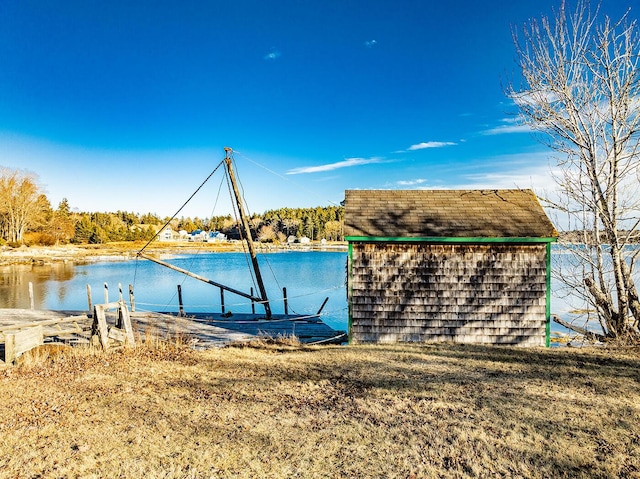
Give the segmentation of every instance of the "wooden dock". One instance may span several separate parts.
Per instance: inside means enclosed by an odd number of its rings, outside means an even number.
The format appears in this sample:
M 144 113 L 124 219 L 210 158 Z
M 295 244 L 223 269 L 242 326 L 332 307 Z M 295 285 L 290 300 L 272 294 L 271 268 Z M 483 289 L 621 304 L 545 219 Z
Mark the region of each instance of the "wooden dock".
M 225 346 L 235 342 L 243 342 L 265 337 L 274 338 L 296 336 L 301 343 L 342 343 L 347 341 L 346 332 L 336 331 L 315 317 L 304 317 L 275 315 L 269 320 L 250 314 L 233 314 L 230 318 L 218 313 L 202 313 L 181 317 L 174 314 L 154 312 L 131 312 L 130 317 L 134 332 L 141 337 L 150 334 L 162 339 L 179 339 L 190 344 L 197 349 L 204 349 Z M 4 356 L 4 343 L 10 335 L 35 327 L 41 327 L 45 341 L 62 342 L 69 344 L 88 344 L 94 317 L 85 311 L 69 311 L 14 309 L 0 309 L 0 355 Z

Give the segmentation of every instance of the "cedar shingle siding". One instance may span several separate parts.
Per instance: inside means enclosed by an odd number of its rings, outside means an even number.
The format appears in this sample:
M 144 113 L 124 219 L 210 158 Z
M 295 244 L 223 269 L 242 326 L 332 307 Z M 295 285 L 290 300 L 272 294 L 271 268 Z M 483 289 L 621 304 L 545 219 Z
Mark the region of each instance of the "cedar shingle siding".
M 550 242 L 558 236 L 532 191 L 526 190 L 509 190 L 367 191 L 346 191 L 345 210 L 345 235 L 349 243 L 349 307 L 351 340 L 355 342 L 450 341 L 470 343 L 544 345 L 547 341 L 548 310 L 547 305 L 548 283 L 547 267 Z

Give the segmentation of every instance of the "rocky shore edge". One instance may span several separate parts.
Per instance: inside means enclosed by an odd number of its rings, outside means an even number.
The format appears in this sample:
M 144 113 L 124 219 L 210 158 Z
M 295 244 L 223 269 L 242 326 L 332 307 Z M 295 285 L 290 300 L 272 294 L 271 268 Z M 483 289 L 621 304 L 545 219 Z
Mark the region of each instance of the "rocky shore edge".
M 130 242 L 132 243 L 121 242 L 96 245 L 22 246 L 15 248 L 7 246 L 0 247 L 0 265 L 23 264 L 45 264 L 65 262 L 83 263 L 111 261 L 124 261 L 135 259 L 138 253 L 146 244 Z M 178 254 L 190 254 L 206 252 L 243 252 L 242 242 L 228 242 L 226 243 L 203 243 L 199 244 L 187 243 L 154 243 L 145 248 L 145 253 L 163 256 L 168 256 Z M 304 247 L 285 245 L 259 245 L 258 252 L 265 252 L 295 250 L 346 250 L 346 243 L 333 243 L 329 245 L 308 245 Z
M 23 264 L 41 264 L 65 262 L 76 262 L 80 263 L 98 261 L 123 261 L 134 258 L 138 254 L 136 250 L 117 249 L 109 248 L 92 248 L 74 245 L 52 246 L 24 246 L 25 245 L 16 248 L 6 247 L 0 247 L 0 265 Z

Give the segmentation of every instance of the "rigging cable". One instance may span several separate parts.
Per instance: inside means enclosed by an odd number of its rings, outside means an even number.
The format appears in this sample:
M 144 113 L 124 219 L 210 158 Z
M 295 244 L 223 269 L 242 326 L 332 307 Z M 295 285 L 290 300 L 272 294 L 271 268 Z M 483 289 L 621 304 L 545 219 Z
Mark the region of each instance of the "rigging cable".
M 242 158 L 248 161 L 283 180 L 291 183 L 296 186 L 300 189 L 310 193 L 319 198 L 322 198 L 319 194 L 312 190 L 301 185 L 278 173 L 248 157 L 241 152 L 234 150 L 234 153 L 238 153 Z M 279 283 L 271 266 L 267 258 L 264 258 L 265 261 L 270 270 L 273 277 L 278 287 L 282 290 L 282 288 Z M 333 201 L 325 199 L 323 199 L 334 206 L 341 206 Z M 294 313 L 296 313 L 294 309 L 290 308 Z M 243 196 L 244 198 L 244 190 L 242 187 Z M 235 165 L 235 158 L 233 158 L 234 163 Z M 246 205 L 246 198 L 245 203 Z
M 216 172 L 224 162 L 220 160 L 220 162 L 191 195 L 183 204 L 165 224 L 156 233 L 138 252 L 136 256 L 136 264 L 134 270 L 134 278 L 133 283 L 135 286 L 135 281 L 136 279 L 139 255 L 147 248 L 170 223 L 194 197 L 203 187 L 207 182 Z
M 299 188 L 308 192 L 321 199 L 321 196 L 314 191 L 308 188 L 306 188 L 297 183 L 292 181 L 284 176 L 255 161 L 235 149 L 232 153 L 232 160 L 236 166 L 234 154 L 233 153 L 237 153 L 244 159 L 272 174 L 282 179 L 291 183 Z M 263 258 L 268 267 L 275 282 L 279 289 L 283 290 L 267 257 L 263 256 Z M 244 189 L 239 179 L 238 179 L 245 205 L 247 204 L 246 199 L 244 197 Z M 324 201 L 326 201 L 334 206 L 341 206 L 334 202 L 325 198 Z M 295 314 L 298 314 L 295 309 L 290 306 L 291 311 Z
M 244 254 L 254 287 L 257 289 L 257 279 L 253 270 L 249 262 L 249 253 L 243 239 L 244 234 L 238 218 L 239 213 L 237 204 L 233 199 L 233 193 L 231 188 L 229 174 L 225 175 L 230 195 L 232 199 L 232 207 L 239 233 Z M 164 225 L 147 243 L 138 253 L 138 257 L 143 252 L 176 217 L 193 198 L 221 166 L 225 162 L 222 160 L 202 183 L 188 199 Z M 282 175 L 277 173 L 272 170 L 240 153 L 241 157 L 270 173 L 307 191 L 320 198 L 317 193 L 294 182 Z M 282 289 L 278 281 L 274 271 L 268 259 L 263 257 L 264 260 L 269 268 L 278 288 Z M 245 195 L 245 191 L 239 179 L 236 180 L 240 183 L 240 193 L 246 207 L 247 204 Z M 222 179 L 218 190 L 218 194 L 216 198 L 216 206 L 218 201 L 224 180 Z M 237 165 L 232 150 L 231 159 L 237 169 Z M 333 205 L 338 206 L 337 203 L 324 199 Z M 247 238 L 249 242 L 253 238 Z M 137 261 L 135 270 L 137 273 Z M 175 298 L 176 293 L 174 292 L 173 298 Z M 135 272 L 134 274 L 134 285 L 135 283 Z M 250 230 L 247 234 L 251 235 Z
M 327 202 L 334 206 L 340 206 L 340 204 L 322 197 L 319 193 L 307 187 L 305 187 L 296 182 L 295 182 L 283 175 L 278 173 L 248 157 L 240 152 L 233 150 L 237 153 L 243 158 L 248 161 L 283 180 L 292 184 L 302 190 L 310 193 L 317 197 L 317 198 Z
M 157 237 L 161 231 L 165 229 L 169 224 L 182 210 L 193 198 L 214 174 L 223 163 L 222 160 L 195 191 L 174 214 L 155 235 L 147 243 L 138 253 L 139 254 L 143 252 Z
M 218 202 L 223 183 L 224 183 L 224 177 L 222 177 L 220 183 L 214 204 L 212 210 L 211 216 L 212 218 L 217 206 Z M 196 248 L 196 253 L 191 259 L 189 263 L 189 269 L 193 269 L 193 266 L 196 260 L 198 255 L 203 251 L 203 247 L 199 247 L 201 248 Z M 177 290 L 173 290 L 175 291 L 165 306 L 167 307 L 173 303 L 177 295 Z M 182 286 L 184 285 L 189 277 L 185 274 L 183 274 L 183 278 L 180 284 Z M 214 170 L 207 180 L 214 174 L 216 170 Z
M 224 181 L 224 176 L 222 176 L 214 204 L 211 213 L 210 218 L 213 218 L 217 207 L 221 192 Z M 204 240 L 200 247 L 196 247 L 194 256 L 189 263 L 189 269 L 193 269 L 193 265 L 194 265 L 197 258 L 204 250 Z M 184 275 L 184 278 L 181 284 L 184 284 L 188 277 L 187 275 Z M 172 302 L 176 295 L 176 294 L 175 292 L 171 300 Z

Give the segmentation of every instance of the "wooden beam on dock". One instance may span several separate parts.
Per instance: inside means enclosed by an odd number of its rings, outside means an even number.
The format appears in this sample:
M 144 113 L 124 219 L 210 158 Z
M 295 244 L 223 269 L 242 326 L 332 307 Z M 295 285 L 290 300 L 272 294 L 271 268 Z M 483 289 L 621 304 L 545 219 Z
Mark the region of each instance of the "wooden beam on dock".
M 35 347 L 44 343 L 43 326 L 33 326 L 26 329 L 11 333 L 7 333 L 5 336 L 5 356 L 4 360 L 6 364 L 12 364 L 19 356 Z
M 228 291 L 256 302 L 262 302 L 262 298 L 254 296 L 222 284 L 209 279 L 161 260 L 152 256 L 142 253 L 137 254 L 142 258 L 146 259 L 194 278 L 204 282 Z

